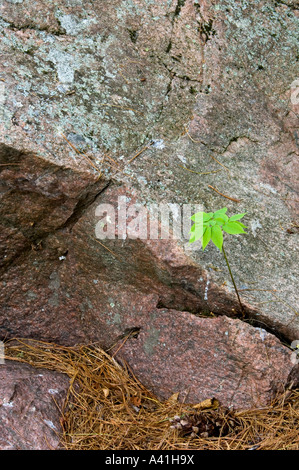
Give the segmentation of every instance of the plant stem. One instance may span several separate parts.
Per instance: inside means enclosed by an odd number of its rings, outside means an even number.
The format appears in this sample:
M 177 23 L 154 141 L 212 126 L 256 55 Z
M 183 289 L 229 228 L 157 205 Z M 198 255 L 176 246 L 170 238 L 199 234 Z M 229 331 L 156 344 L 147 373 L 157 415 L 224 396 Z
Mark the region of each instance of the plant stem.
M 224 248 L 223 244 L 222 247 L 222 249 L 225 260 L 230 274 L 231 279 L 233 283 L 236 294 L 240 305 L 243 318 L 245 317 L 245 313 L 241 302 L 237 287 L 236 286 L 232 273 Z

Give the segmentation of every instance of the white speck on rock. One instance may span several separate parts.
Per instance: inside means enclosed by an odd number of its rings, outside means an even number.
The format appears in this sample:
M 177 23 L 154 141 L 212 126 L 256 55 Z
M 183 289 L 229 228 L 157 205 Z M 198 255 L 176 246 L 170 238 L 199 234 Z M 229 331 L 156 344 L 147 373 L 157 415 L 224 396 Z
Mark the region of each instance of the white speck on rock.
M 45 420 L 43 420 L 46 425 L 48 425 L 51 429 L 55 430 L 57 429 L 56 427 L 51 420 L 43 419 Z
M 262 328 L 257 328 L 259 332 L 262 342 L 263 341 L 265 340 L 267 334 L 266 330 L 265 330 Z
M 273 194 L 277 194 L 277 190 L 270 185 L 266 183 L 261 183 L 261 182 L 259 183 L 261 187 L 268 190 Z
M 178 159 L 183 163 L 186 164 L 187 162 L 186 158 L 182 155 L 177 155 Z
M 4 398 L 4 400 L 2 404 L 3 407 L 12 408 L 14 405 L 12 401 L 8 401 L 8 400 Z
M 163 149 L 165 148 L 164 141 L 165 140 L 162 139 L 158 140 L 153 140 L 152 147 L 159 149 Z
M 207 293 L 208 295 L 208 290 L 210 282 L 208 278 L 207 283 L 205 288 L 204 299 L 204 300 L 208 300 L 208 296 Z
M 251 222 L 251 229 L 253 233 L 253 235 L 255 238 L 257 234 L 256 232 L 257 228 L 262 228 L 262 225 L 261 225 L 259 220 L 257 219 L 253 219 Z

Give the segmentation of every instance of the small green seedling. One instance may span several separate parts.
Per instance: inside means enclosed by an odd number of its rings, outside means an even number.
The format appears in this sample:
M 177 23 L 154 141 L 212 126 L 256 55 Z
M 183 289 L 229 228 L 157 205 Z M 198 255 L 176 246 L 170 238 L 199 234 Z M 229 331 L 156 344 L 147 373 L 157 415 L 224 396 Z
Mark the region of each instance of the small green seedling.
M 192 243 L 202 238 L 202 246 L 203 251 L 211 240 L 215 245 L 223 253 L 232 281 L 236 292 L 243 316 L 244 316 L 244 310 L 239 295 L 223 245 L 223 232 L 233 235 L 247 233 L 243 230 L 247 227 L 239 221 L 247 213 L 238 214 L 234 215 L 229 218 L 226 214 L 227 209 L 225 207 L 215 212 L 208 212 L 210 213 L 199 212 L 191 216 L 191 220 L 195 222 L 192 226 L 190 232 L 190 238 L 189 243 Z

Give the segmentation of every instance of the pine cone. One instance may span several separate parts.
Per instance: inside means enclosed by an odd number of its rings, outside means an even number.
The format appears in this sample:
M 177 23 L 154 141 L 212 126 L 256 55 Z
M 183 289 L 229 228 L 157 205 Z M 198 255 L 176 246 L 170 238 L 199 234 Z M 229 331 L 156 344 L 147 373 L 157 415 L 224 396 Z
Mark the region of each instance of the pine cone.
M 171 424 L 171 428 L 177 429 L 183 436 L 190 435 L 193 437 L 197 436 L 204 437 L 217 437 L 225 435 L 233 428 L 235 427 L 235 421 L 231 411 L 227 411 L 221 416 L 219 412 L 211 411 L 209 412 L 202 412 L 180 416 L 174 416 L 174 418 L 170 420 Z

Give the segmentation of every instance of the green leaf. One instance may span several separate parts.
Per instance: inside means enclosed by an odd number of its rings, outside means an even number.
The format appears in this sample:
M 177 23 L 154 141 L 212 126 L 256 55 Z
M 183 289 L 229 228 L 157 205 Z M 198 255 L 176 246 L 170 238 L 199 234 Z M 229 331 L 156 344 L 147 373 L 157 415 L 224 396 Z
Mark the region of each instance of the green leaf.
M 197 231 L 199 227 L 205 227 L 206 229 L 207 224 L 205 223 L 194 223 L 191 227 L 190 231 L 189 232 L 189 233 L 193 232 L 194 233 L 197 228 Z
M 195 237 L 194 233 L 190 236 L 189 243 L 191 243 L 195 242 Z
M 246 233 L 238 222 L 231 222 L 229 221 L 222 227 L 225 232 L 229 234 L 235 234 Z
M 241 213 L 243 214 L 238 214 L 234 215 L 228 219 L 230 220 L 228 221 L 236 221 L 240 219 L 246 215 L 246 213 Z
M 203 235 L 207 227 L 207 225 L 201 224 L 194 224 L 191 228 L 190 232 L 189 233 L 191 232 L 189 243 L 192 243 L 200 239 Z
M 220 216 L 221 216 L 226 213 L 227 209 L 226 207 L 225 207 L 221 209 L 215 212 L 214 212 L 213 216 L 214 218 Z
M 246 226 L 242 223 L 238 221 L 234 222 L 237 223 L 242 227 L 245 228 L 249 228 Z
M 198 212 L 196 213 L 191 216 L 191 220 L 194 221 L 198 221 L 202 218 L 203 214 L 203 212 Z
M 199 238 L 195 236 L 197 235 L 194 233 L 190 236 L 189 243 L 193 243 L 197 241 Z
M 211 239 L 211 227 L 208 226 L 205 231 L 202 238 L 202 246 L 203 250 L 205 249 Z
M 221 229 L 219 225 L 216 225 L 212 227 L 211 232 L 211 239 L 212 241 L 220 251 L 222 251 L 223 239 L 223 234 Z
M 225 216 L 227 215 L 223 213 L 223 214 L 220 215 L 213 219 L 218 223 L 225 224 L 229 219 L 228 220 L 228 216 Z
M 210 220 L 213 214 L 214 213 L 197 212 L 191 216 L 191 220 L 192 220 L 197 223 L 201 223 Z

